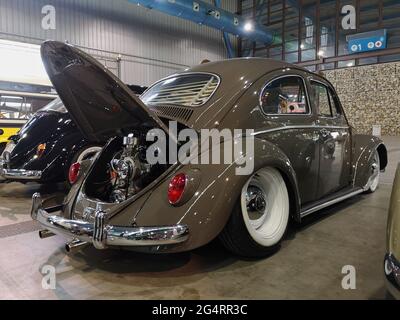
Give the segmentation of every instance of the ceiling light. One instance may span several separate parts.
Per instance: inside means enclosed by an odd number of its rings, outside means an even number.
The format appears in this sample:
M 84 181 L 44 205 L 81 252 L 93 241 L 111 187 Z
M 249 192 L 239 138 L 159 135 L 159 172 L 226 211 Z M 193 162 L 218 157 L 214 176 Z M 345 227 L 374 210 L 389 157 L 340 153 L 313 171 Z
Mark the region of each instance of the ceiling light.
M 319 54 L 317 55 L 321 57 L 325 55 L 325 52 L 322 50 L 321 49 L 318 53 Z
M 247 22 L 246 24 L 245 22 L 244 29 L 246 32 L 250 32 L 254 30 L 254 26 L 252 22 Z

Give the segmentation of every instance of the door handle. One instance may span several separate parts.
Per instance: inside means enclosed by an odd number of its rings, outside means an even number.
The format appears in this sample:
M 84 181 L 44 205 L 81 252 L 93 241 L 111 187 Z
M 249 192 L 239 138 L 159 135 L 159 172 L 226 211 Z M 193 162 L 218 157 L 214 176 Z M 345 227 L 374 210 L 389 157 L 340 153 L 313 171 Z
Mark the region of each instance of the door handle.
M 330 132 L 326 129 L 322 129 L 320 130 L 320 134 L 323 138 L 327 138 L 330 134 Z

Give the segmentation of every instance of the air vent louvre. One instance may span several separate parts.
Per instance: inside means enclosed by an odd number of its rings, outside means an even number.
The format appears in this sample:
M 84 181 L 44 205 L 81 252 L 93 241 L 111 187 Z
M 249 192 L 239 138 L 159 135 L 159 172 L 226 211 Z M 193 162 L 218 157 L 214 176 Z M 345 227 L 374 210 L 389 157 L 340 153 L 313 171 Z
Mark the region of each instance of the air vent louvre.
M 160 86 L 157 90 L 151 90 L 144 96 L 144 102 L 149 105 L 176 105 L 190 107 L 197 107 L 203 105 L 208 101 L 219 86 L 219 78 L 212 75 L 201 75 L 201 77 L 191 77 L 186 76 L 181 78 L 189 81 L 175 85 L 173 80 L 170 84 Z
M 151 110 L 156 113 L 156 115 L 168 118 L 174 120 L 178 120 L 184 122 L 188 122 L 193 114 L 193 110 L 186 108 L 182 107 L 168 106 L 153 106 L 155 107 L 151 107 Z

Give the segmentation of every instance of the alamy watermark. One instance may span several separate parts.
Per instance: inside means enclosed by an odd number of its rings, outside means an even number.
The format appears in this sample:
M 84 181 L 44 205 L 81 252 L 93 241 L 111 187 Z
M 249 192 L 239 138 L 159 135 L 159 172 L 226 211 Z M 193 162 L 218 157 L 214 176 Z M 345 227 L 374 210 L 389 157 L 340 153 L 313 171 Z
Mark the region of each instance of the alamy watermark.
M 153 142 L 146 151 L 146 160 L 150 165 L 161 164 L 176 164 L 174 163 L 201 165 L 212 164 L 219 165 L 219 164 L 236 165 L 236 175 L 250 175 L 254 170 L 254 129 L 248 129 L 244 130 L 240 129 L 231 130 L 227 129 L 220 130 L 214 129 L 202 129 L 198 131 L 188 128 L 178 131 L 178 123 L 172 120 L 169 124 L 169 130 L 168 135 L 163 129 L 153 129 L 148 132 L 146 138 L 147 142 Z
M 342 269 L 342 273 L 344 276 L 341 283 L 343 290 L 355 290 L 357 289 L 356 280 L 356 269 L 354 266 L 350 265 L 344 265 Z
M 41 284 L 43 289 L 46 290 L 55 290 L 56 288 L 56 270 L 54 266 L 50 265 L 44 265 L 41 269 L 41 273 L 43 277 L 42 280 Z

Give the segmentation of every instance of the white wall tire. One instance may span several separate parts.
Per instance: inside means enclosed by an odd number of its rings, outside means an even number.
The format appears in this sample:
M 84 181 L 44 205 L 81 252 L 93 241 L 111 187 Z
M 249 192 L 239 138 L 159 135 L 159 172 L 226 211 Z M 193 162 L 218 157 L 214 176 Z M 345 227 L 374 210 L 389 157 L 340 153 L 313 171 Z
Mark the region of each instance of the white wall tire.
M 228 223 L 220 237 L 224 245 L 231 251 L 241 256 L 252 257 L 262 257 L 271 254 L 277 250 L 285 234 L 288 225 L 290 213 L 290 204 L 289 195 L 285 181 L 279 171 L 273 168 L 266 168 L 259 171 L 251 177 L 243 187 L 238 203 Z
M 371 167 L 371 175 L 368 181 L 368 183 L 366 189 L 366 193 L 373 193 L 378 189 L 380 180 L 380 158 L 377 150 L 374 154 L 373 159 Z

